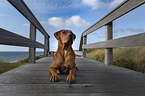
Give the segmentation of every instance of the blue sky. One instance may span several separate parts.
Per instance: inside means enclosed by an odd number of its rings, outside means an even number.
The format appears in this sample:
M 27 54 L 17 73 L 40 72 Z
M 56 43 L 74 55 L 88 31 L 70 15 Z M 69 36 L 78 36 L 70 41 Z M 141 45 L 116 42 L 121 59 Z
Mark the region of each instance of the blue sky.
M 24 0 L 25 2 L 40 22 L 46 31 L 47 31 L 51 38 L 50 39 L 50 46 L 51 46 L 50 50 L 52 51 L 56 51 L 57 47 L 57 41 L 54 37 L 53 34 L 57 31 L 63 29 L 67 29 L 71 30 L 75 33 L 77 37 L 72 47 L 76 50 L 79 48 L 80 38 L 83 31 L 84 31 L 99 20 L 108 13 L 119 4 L 124 0 Z M 136 9 L 122 17 L 114 21 L 113 24 L 114 37 L 112 38 L 118 38 L 122 37 L 141 33 L 145 32 L 145 28 L 144 24 L 145 20 L 145 7 L 143 4 L 142 6 Z M 0 0 L 0 28 L 2 28 L 10 31 L 28 38 L 29 36 L 29 21 L 24 17 L 11 5 L 6 1 L 8 0 Z M 91 43 L 103 41 L 105 40 L 105 27 L 103 27 L 93 33 L 89 34 L 88 37 L 87 44 Z M 0 51 L 28 51 L 28 47 L 18 47 L 12 46 L 0 45 Z M 42 34 L 37 30 L 37 41 L 38 41 L 42 43 L 44 42 L 44 38 Z M 42 51 L 42 49 L 37 49 L 38 51 Z

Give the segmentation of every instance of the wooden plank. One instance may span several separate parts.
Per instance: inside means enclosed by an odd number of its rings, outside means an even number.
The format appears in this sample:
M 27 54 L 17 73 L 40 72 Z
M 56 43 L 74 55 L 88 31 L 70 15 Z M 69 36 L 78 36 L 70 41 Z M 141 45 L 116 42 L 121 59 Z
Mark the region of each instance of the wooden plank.
M 19 12 L 33 24 L 34 24 L 39 31 L 45 36 L 48 38 L 50 37 L 44 29 L 37 19 L 33 14 L 29 8 L 28 7 L 23 0 L 8 0 L 8 2 L 10 2 Z
M 53 57 L 46 57 L 40 59 L 36 61 L 38 63 L 36 64 L 26 64 L 18 68 L 9 71 L 0 75 L 0 95 L 3 96 L 53 96 L 57 96 L 55 95 L 62 96 L 144 96 L 145 92 L 145 81 L 144 83 L 145 78 L 145 74 L 144 74 L 115 66 L 111 65 L 109 66 L 103 65 L 105 64 L 94 60 L 83 58 L 76 58 L 76 64 L 78 68 L 78 72 L 77 70 L 75 77 L 76 77 L 76 82 L 73 84 L 68 84 L 66 81 L 68 74 L 58 74 L 59 78 L 59 82 L 50 82 L 49 80 L 51 76 L 48 72 L 48 69 L 50 65 L 51 65 L 53 61 Z
M 108 65 L 112 65 L 113 63 L 113 49 L 111 48 L 105 48 L 105 64 Z M 105 26 L 105 40 L 108 41 L 106 40 L 111 40 L 113 37 L 113 23 L 111 22 L 106 25 Z
M 33 40 L 31 40 L 22 36 L 16 34 L 8 31 L 1 28 L 0 29 L 0 44 L 9 45 L 17 46 L 30 47 L 42 48 L 43 49 L 48 47 L 38 42 L 36 42 Z
M 134 35 L 126 37 L 116 39 L 100 42 L 95 43 L 84 45 L 83 44 L 83 48 L 87 49 L 92 48 L 105 48 L 120 47 L 128 47 L 141 46 L 145 46 L 145 33 L 141 33 L 141 34 Z
M 29 58 L 28 62 L 31 63 L 35 63 L 35 58 L 36 48 L 34 47 L 29 47 Z M 36 41 L 36 28 L 31 22 L 30 25 L 30 39 Z
M 118 6 L 113 10 L 101 19 L 96 23 L 89 28 L 83 32 L 83 36 L 85 36 L 90 33 L 91 33 L 96 30 L 110 22 L 122 16 L 136 8 L 141 5 L 145 3 L 145 0 L 126 0 Z

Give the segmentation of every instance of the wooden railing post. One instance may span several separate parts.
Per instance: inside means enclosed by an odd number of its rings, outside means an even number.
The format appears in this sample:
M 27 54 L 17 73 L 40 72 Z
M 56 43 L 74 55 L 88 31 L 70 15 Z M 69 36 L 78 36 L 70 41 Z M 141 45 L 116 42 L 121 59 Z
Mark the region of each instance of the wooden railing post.
M 83 40 L 83 36 L 82 34 L 79 47 L 79 51 L 82 51 Z
M 113 48 L 105 48 L 105 63 L 106 65 L 110 65 L 113 64 Z M 105 25 L 105 39 L 106 41 L 112 39 L 113 39 L 113 29 L 112 22 L 111 22 Z
M 29 58 L 28 62 L 31 63 L 35 63 L 35 56 L 36 48 L 32 47 L 34 48 L 30 47 L 29 48 Z M 30 39 L 36 41 L 36 28 L 31 22 L 30 25 Z
M 87 35 L 85 36 L 83 36 L 83 44 L 84 46 L 87 42 Z M 83 49 L 83 58 L 86 58 L 86 49 Z
M 48 39 L 45 35 L 45 38 L 44 43 L 47 47 L 48 45 L 48 49 L 44 49 L 44 57 L 47 57 L 48 55 L 49 49 L 49 37 Z

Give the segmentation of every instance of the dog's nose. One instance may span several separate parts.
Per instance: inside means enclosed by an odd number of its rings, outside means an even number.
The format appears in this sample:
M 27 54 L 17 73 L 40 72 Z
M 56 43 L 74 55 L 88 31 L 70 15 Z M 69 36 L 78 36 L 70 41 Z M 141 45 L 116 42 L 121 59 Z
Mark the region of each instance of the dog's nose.
M 73 37 L 73 34 L 69 34 L 69 37 Z

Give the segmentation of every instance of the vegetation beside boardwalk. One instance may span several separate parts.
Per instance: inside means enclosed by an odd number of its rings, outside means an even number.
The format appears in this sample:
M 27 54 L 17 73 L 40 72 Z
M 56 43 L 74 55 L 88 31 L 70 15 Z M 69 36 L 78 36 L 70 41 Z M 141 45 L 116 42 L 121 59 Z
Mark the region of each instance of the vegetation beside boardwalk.
M 27 63 L 28 63 L 28 58 L 24 58 L 24 59 L 17 61 L 18 62 L 9 63 L 1 61 L 0 62 L 0 74 L 13 69 L 23 65 Z M 44 57 L 44 55 L 37 55 L 35 58 L 36 60 Z
M 139 47 L 123 48 L 114 48 L 113 51 L 113 65 L 114 65 L 130 69 L 136 71 L 140 72 L 145 73 L 145 47 L 143 46 L 144 47 Z M 99 61 L 104 62 L 105 56 L 105 49 L 101 48 L 103 49 L 88 49 L 87 52 L 87 58 L 93 59 Z
M 113 51 L 113 65 L 114 65 L 126 68 L 140 72 L 145 73 L 145 46 L 143 47 L 139 47 L 123 48 L 114 48 Z M 13 63 L 8 63 L 0 61 L 0 74 L 2 73 L 10 70 L 25 64 L 28 63 L 28 58 L 24 58 L 26 59 L 23 59 Z M 105 56 L 105 49 L 101 48 L 102 49 L 87 49 L 87 58 L 93 59 L 99 61 L 104 62 Z M 44 55 L 38 55 L 37 57 L 36 55 L 36 60 L 40 58 L 44 57 Z

